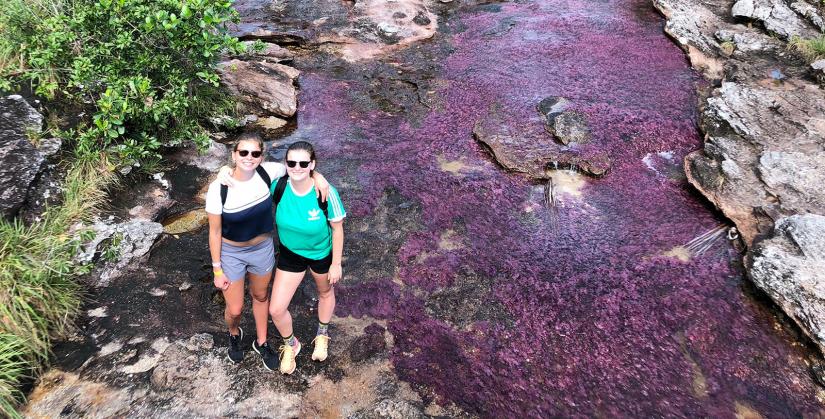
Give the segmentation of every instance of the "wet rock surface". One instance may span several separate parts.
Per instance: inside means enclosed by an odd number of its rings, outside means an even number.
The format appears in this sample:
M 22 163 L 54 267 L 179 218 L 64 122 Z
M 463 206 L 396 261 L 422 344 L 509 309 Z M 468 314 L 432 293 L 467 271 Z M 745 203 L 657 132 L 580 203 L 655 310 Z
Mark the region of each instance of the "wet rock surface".
M 750 257 L 750 275 L 756 285 L 767 293 L 790 317 L 794 319 L 819 347 L 821 352 L 825 353 L 825 304 L 821 303 L 825 300 L 825 216 L 810 214 L 792 216 L 778 220 L 772 236 L 755 244 Z
M 45 156 L 30 140 L 31 135 L 37 136 L 42 131 L 42 117 L 25 99 L 18 95 L 12 95 L 0 98 L 0 215 L 9 218 L 15 215 L 25 202 L 30 188 L 43 167 Z
M 571 111 L 550 112 L 545 114 L 547 129 L 554 136 L 527 127 L 513 126 L 511 119 L 501 107 L 495 106 L 491 112 L 476 123 L 473 128 L 473 135 L 476 140 L 488 147 L 496 161 L 508 170 L 524 173 L 535 179 L 547 179 L 547 170 L 558 169 L 571 169 L 595 176 L 605 175 L 610 167 L 610 160 L 605 152 L 595 147 L 579 148 L 558 146 L 553 136 L 565 145 L 572 143 L 585 144 L 589 142 L 590 134 L 583 116 Z

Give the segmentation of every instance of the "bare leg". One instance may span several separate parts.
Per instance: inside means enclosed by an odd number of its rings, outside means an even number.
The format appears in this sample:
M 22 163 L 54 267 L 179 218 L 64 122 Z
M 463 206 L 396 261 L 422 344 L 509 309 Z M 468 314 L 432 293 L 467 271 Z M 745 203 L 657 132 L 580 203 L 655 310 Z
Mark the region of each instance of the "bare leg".
M 222 290 L 225 302 L 225 320 L 231 335 L 239 335 L 239 327 L 244 301 L 243 302 L 244 281 L 243 279 L 230 283 L 229 288 L 223 291 Z
M 334 286 L 328 282 L 328 273 L 318 274 L 309 269 L 315 281 L 318 293 L 318 314 L 319 322 L 324 323 L 330 323 L 333 314 L 336 301 L 334 291 Z
M 288 272 L 276 269 L 275 278 L 271 296 L 269 312 L 276 327 L 282 337 L 288 337 L 293 334 L 292 319 L 288 309 L 289 304 L 293 296 L 305 274 L 304 272 L 298 273 Z
M 250 279 L 250 294 L 252 298 L 252 306 L 253 316 L 255 320 L 257 337 L 257 343 L 260 345 L 267 341 L 268 316 L 270 299 L 269 298 L 268 288 L 272 275 L 271 271 L 263 275 L 258 275 L 249 273 Z

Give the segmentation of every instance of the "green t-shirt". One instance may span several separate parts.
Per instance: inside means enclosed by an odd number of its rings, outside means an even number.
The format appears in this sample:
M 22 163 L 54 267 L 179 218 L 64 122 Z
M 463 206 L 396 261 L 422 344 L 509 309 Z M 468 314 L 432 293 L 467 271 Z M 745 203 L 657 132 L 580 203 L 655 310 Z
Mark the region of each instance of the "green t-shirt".
M 276 224 L 280 243 L 296 254 L 315 260 L 320 260 L 327 256 L 332 248 L 331 230 L 325 220 L 323 211 L 319 208 L 314 186 L 305 194 L 300 196 L 296 194 L 291 184 L 289 180 L 276 210 Z M 330 185 L 330 191 L 327 198 L 328 204 L 328 219 L 333 222 L 340 221 L 347 215 L 336 189 Z M 277 182 L 273 181 L 273 190 Z

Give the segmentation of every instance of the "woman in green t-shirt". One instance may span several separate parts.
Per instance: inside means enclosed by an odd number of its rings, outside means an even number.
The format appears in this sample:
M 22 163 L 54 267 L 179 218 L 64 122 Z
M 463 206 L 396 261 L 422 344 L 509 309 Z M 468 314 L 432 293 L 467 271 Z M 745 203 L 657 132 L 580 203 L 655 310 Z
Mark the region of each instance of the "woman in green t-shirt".
M 346 213 L 336 189 L 331 184 L 326 205 L 321 205 L 315 194 L 315 185 L 311 176 L 316 164 L 314 147 L 306 141 L 298 141 L 289 147 L 286 154 L 287 174 L 288 178 L 272 184 L 276 215 L 275 220 L 280 241 L 278 262 L 270 302 L 270 314 L 284 341 L 280 357 L 280 372 L 290 375 L 296 368 L 295 358 L 301 349 L 301 344 L 293 334 L 292 319 L 287 308 L 308 268 L 314 279 L 318 290 L 318 312 L 319 324 L 314 343 L 313 360 L 324 361 L 327 357 L 329 337 L 328 328 L 335 306 L 334 284 L 342 278 L 342 257 L 344 236 L 343 223 Z

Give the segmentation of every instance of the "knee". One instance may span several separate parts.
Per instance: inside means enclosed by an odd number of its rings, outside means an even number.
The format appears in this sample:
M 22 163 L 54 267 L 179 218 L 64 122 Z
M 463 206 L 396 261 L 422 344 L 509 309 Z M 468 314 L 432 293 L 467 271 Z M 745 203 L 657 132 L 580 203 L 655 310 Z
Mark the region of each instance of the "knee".
M 323 299 L 334 298 L 334 287 L 330 286 L 328 286 L 324 289 L 319 288 L 318 291 L 318 295 L 319 299 Z
M 255 301 L 260 302 L 267 302 L 269 298 L 269 294 L 266 289 L 262 292 L 250 292 L 251 296 Z
M 287 312 L 287 308 L 286 306 L 282 307 L 281 306 L 277 306 L 273 304 L 269 308 L 269 312 L 273 319 L 276 319 L 281 317 Z
M 242 316 L 241 315 L 243 306 L 241 305 L 227 305 L 226 307 L 226 311 L 227 315 L 234 318 Z

